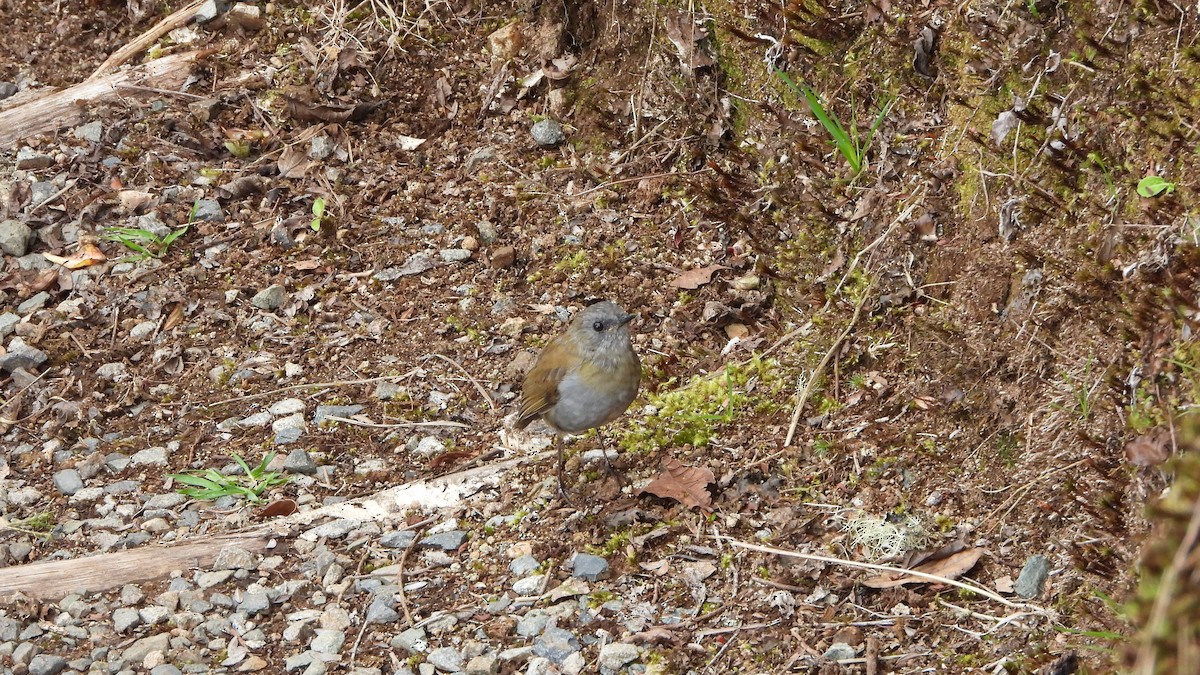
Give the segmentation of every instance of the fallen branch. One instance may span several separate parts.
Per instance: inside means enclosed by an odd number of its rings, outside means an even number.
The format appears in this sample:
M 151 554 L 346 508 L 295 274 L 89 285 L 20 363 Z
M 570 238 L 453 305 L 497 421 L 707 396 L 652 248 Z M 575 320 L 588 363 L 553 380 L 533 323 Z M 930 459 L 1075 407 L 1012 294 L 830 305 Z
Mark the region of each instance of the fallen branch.
M 88 80 L 68 88 L 43 95 L 0 112 L 0 150 L 9 150 L 22 139 L 82 123 L 87 105 L 118 97 L 117 88 L 124 86 L 149 86 L 166 89 L 177 88 L 183 85 L 189 73 L 190 65 L 200 57 L 209 54 L 211 50 L 195 50 L 165 56 L 142 65 Z
M 200 7 L 204 4 L 204 0 L 194 0 L 193 2 L 160 21 L 156 25 L 116 51 L 105 60 L 88 79 L 92 81 L 102 77 L 113 71 L 156 42 L 159 38 L 191 21 Z

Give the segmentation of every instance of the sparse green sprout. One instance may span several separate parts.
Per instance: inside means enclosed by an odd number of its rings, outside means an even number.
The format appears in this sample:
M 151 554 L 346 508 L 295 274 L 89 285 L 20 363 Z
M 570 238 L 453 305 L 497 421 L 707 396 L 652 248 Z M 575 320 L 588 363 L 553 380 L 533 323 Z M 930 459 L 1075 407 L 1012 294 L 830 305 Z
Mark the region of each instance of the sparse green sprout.
M 1082 379 L 1078 380 L 1071 377 L 1069 373 L 1061 370 L 1060 375 L 1070 391 L 1074 404 L 1073 408 L 1069 409 L 1059 404 L 1052 404 L 1052 408 L 1060 410 L 1069 410 L 1078 414 L 1083 421 L 1087 421 L 1094 412 L 1095 404 L 1092 396 L 1104 377 L 1096 378 L 1095 382 L 1088 384 L 1092 379 L 1092 368 L 1094 361 L 1094 356 L 1089 356 L 1084 368 Z
M 161 258 L 167 253 L 172 243 L 188 231 L 190 225 L 186 225 L 162 237 L 142 228 L 116 227 L 107 227 L 102 235 L 102 239 L 119 243 L 137 254 L 129 257 L 133 261 L 141 261 L 151 258 Z
M 240 141 L 231 140 L 223 142 L 224 147 L 235 157 L 239 159 L 245 159 L 249 157 L 251 152 L 251 147 L 246 141 Z
M 225 496 L 241 497 L 252 503 L 263 503 L 262 495 L 269 489 L 286 484 L 291 477 L 275 472 L 267 471 L 267 467 L 274 458 L 276 453 L 272 452 L 264 456 L 260 463 L 252 468 L 236 453 L 232 453 L 232 458 L 244 470 L 244 475 L 227 476 L 213 469 L 185 474 L 169 474 L 170 478 L 192 487 L 180 488 L 178 492 L 193 499 L 204 500 L 213 500 Z
M 323 216 L 325 212 L 326 201 L 323 197 L 319 197 L 314 200 L 312 207 L 312 212 L 314 217 L 309 225 L 313 231 L 319 231 L 321 227 Z
M 839 152 L 849 162 L 854 176 L 859 175 L 863 169 L 866 152 L 874 136 L 890 109 L 893 101 L 887 101 L 880 110 L 864 138 L 859 137 L 856 114 L 852 117 L 849 131 L 823 103 L 820 97 L 813 89 L 803 82 L 797 85 L 786 72 L 776 69 L 775 74 L 794 91 L 802 95 L 814 115 L 831 136 Z
M 15 519 L 9 522 L 6 528 L 0 528 L 0 530 L 12 528 L 11 529 L 41 538 L 46 538 L 55 525 L 55 520 L 52 512 L 44 511 L 22 519 Z

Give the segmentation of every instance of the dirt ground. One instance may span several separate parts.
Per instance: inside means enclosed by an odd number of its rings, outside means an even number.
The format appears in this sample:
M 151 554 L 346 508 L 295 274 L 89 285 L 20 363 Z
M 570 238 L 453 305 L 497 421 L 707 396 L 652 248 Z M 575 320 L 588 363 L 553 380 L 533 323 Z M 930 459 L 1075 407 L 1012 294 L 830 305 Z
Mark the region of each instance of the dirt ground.
M 48 512 L 67 520 L 99 514 L 57 492 L 50 475 L 93 454 L 168 447 L 166 463 L 126 470 L 150 494 L 178 489 L 165 476 L 304 448 L 331 472 L 311 486 L 282 485 L 273 495 L 324 505 L 500 457 L 523 372 L 573 309 L 609 297 L 636 314 L 634 344 L 644 363 L 643 392 L 625 417 L 569 450 L 574 507 L 555 495 L 553 459 L 525 466 L 456 512 L 480 537 L 495 514 L 537 514 L 486 534 L 491 550 L 529 541 L 538 560 L 563 560 L 579 549 L 606 555 L 617 579 L 652 589 L 657 615 L 696 619 L 687 630 L 648 644 L 660 672 L 1063 672 L 1072 653 L 1082 672 L 1113 672 L 1139 629 L 1122 605 L 1137 588 L 1139 557 L 1151 531 L 1144 509 L 1174 482 L 1167 459 L 1187 446 L 1172 430 L 1197 404 L 1197 188 L 1200 51 L 1196 10 L 1165 2 L 640 2 L 444 2 L 384 9 L 385 3 L 264 3 L 263 25 L 194 26 L 159 42 L 158 53 L 207 46 L 184 93 L 121 97 L 85 111 L 104 128 L 96 143 L 64 132 L 19 143 L 56 158 L 52 167 L 16 173 L 13 148 L 2 159 L 0 217 L 28 221 L 39 233 L 32 252 L 69 256 L 93 236 L 109 259 L 84 282 L 44 284 L 6 255 L 0 305 L 13 307 L 44 289 L 53 299 L 18 334 L 49 356 L 0 437 L 10 453 L 7 478 L 46 496 L 3 514 L 11 522 Z M 24 87 L 73 84 L 177 6 L 1 0 L 7 36 L 0 46 L 0 79 Z M 1012 604 L 941 583 L 868 588 L 870 571 L 740 547 L 736 543 L 861 562 L 908 562 L 947 547 L 980 553 L 963 577 Z M 348 416 L 394 428 L 340 424 L 308 428 L 295 445 L 273 446 L 271 429 L 230 424 L 292 395 L 314 405 L 363 406 Z M 855 175 L 807 104 L 767 64 L 814 88 L 837 119 L 865 134 L 883 109 L 862 173 Z M 120 264 L 132 252 L 103 234 L 153 209 L 168 228 L 190 227 L 157 257 Z M 672 459 L 713 473 L 699 505 L 639 492 Z M 96 538 L 5 533 L 34 547 L 24 563 L 101 552 Z M 701 559 L 717 564 L 704 599 L 656 562 Z M 1013 594 L 1013 585 L 1032 556 L 1045 556 L 1050 576 L 1032 599 Z M 185 538 L 255 524 L 247 508 L 174 533 Z M 507 575 L 508 558 L 474 550 L 470 577 L 479 584 Z M 578 458 L 601 441 L 619 449 L 620 482 Z M 48 208 L 28 213 L 32 179 L 72 185 Z M 421 600 L 420 613 L 469 602 L 467 586 Z M 544 118 L 563 123 L 565 142 L 543 147 L 530 132 Z M 838 665 L 817 657 L 839 641 L 872 655 Z M 1153 198 L 1138 195 L 1138 182 L 1157 175 L 1171 187 Z M 221 216 L 195 220 L 196 199 L 217 200 Z M 118 191 L 145 191 L 151 201 L 130 208 Z M 432 458 L 415 450 L 430 435 L 443 452 Z M 276 284 L 283 293 L 265 310 L 258 294 Z M 78 314 L 52 311 L 70 298 L 84 299 Z M 376 388 L 385 375 L 401 386 L 387 399 Z M 23 386 L 4 372 L 7 404 Z M 386 645 L 390 628 L 376 627 L 367 639 Z M 124 377 L 97 374 L 117 362 Z

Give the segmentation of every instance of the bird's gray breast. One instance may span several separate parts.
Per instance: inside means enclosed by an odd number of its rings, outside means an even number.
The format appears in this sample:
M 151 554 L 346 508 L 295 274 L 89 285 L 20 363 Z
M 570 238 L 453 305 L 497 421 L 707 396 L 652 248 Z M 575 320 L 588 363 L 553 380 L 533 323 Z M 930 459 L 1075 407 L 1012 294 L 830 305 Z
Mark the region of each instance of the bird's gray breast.
M 576 433 L 601 425 L 619 416 L 629 405 L 636 395 L 638 384 L 636 377 L 627 382 L 619 382 L 620 378 L 593 375 L 586 381 L 579 371 L 574 371 L 563 378 L 558 387 L 559 398 L 555 405 L 544 417 L 553 426 L 563 432 Z

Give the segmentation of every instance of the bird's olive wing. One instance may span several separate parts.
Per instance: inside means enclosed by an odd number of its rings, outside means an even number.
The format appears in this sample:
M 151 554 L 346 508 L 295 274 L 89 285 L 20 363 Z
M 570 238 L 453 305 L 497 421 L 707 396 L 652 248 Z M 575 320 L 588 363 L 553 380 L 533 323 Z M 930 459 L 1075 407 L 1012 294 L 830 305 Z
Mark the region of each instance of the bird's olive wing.
M 539 371 L 531 371 L 525 380 L 520 400 L 520 410 L 516 428 L 522 429 L 555 405 L 558 399 L 558 385 L 566 371 L 561 369 Z

